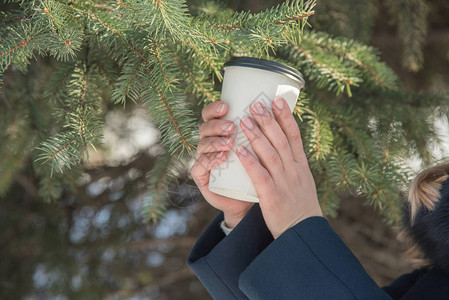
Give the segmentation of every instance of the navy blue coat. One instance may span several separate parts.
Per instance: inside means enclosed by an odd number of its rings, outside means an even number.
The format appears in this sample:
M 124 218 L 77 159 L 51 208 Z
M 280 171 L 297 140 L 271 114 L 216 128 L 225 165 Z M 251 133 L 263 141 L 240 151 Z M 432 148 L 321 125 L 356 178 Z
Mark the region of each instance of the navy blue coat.
M 433 282 L 436 277 L 441 281 L 434 286 L 440 293 L 440 298 L 434 294 L 430 299 L 449 299 L 449 276 L 434 270 L 421 269 L 401 277 L 388 287 L 384 289 L 379 288 L 366 272 L 357 259 L 333 230 L 326 219 L 321 217 L 312 217 L 304 220 L 288 230 L 274 241 L 265 223 L 259 207 L 256 203 L 244 218 L 228 236 L 223 233 L 219 225 L 223 218 L 222 212 L 210 223 L 195 245 L 188 259 L 188 264 L 214 299 L 368 299 L 408 299 L 427 299 L 414 297 L 418 295 L 426 295 L 428 284 L 420 287 L 419 282 Z M 418 288 L 410 295 L 411 287 Z

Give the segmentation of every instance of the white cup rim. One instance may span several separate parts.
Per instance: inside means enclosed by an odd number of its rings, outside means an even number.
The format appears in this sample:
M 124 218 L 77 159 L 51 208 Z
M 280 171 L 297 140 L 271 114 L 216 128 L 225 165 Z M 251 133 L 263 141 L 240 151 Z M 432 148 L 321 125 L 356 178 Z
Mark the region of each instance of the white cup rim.
M 243 57 L 233 57 L 227 62 L 223 66 L 223 70 L 227 67 L 236 66 L 253 68 L 260 69 L 277 73 L 286 76 L 291 79 L 292 79 L 300 84 L 300 90 L 302 91 L 304 88 L 305 82 L 301 73 L 296 69 L 281 63 L 264 59 L 257 58 L 251 57 Z

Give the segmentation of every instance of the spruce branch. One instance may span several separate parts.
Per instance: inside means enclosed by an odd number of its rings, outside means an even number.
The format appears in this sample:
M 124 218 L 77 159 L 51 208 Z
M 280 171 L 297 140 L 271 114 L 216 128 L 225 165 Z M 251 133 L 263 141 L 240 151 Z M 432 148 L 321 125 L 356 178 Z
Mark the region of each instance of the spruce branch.
M 369 163 L 370 164 L 361 163 L 356 170 L 355 173 L 359 175 L 362 180 L 361 185 L 361 189 L 368 195 L 367 200 L 374 206 L 378 208 L 385 214 L 390 217 L 386 219 L 393 223 L 399 224 L 401 219 L 400 208 L 400 202 L 392 200 L 393 196 L 396 200 L 399 196 L 398 188 L 391 188 L 395 185 L 399 184 L 394 175 L 390 172 L 381 169 L 383 168 Z
M 184 167 L 180 153 L 175 153 L 173 156 L 169 151 L 165 151 L 157 156 L 155 165 L 151 171 L 150 170 L 149 179 L 150 188 L 145 196 L 143 202 L 143 215 L 147 221 L 157 222 L 163 215 L 168 205 L 168 189 L 169 185 L 176 183 L 179 175 L 181 174 Z
M 310 158 L 316 161 L 324 160 L 331 153 L 334 140 L 334 136 L 331 129 L 329 122 L 329 113 L 324 107 L 316 104 L 313 108 L 308 108 L 307 113 L 303 117 L 306 123 L 307 129 L 306 134 L 304 140 L 308 141 L 305 144 L 306 152 Z
M 152 59 L 144 57 L 139 51 L 139 57 L 147 70 L 145 74 L 137 75 L 143 79 L 141 80 L 151 87 L 152 91 L 145 92 L 140 86 L 139 80 L 135 80 L 135 76 L 140 73 L 139 70 L 140 66 L 134 65 L 134 76 L 131 78 L 125 74 L 119 80 L 116 88 L 113 93 L 113 99 L 117 102 L 124 102 L 127 96 L 131 94 L 132 100 L 141 99 L 141 101 L 151 108 L 149 113 L 162 131 L 163 137 L 163 141 L 168 143 L 170 152 L 174 153 L 180 145 L 189 152 L 193 151 L 194 147 L 191 140 L 191 131 L 189 134 L 189 129 L 193 132 L 193 126 L 187 121 L 192 120 L 190 111 L 186 109 L 185 105 L 180 105 L 183 101 L 179 99 L 180 91 L 172 92 L 178 88 L 174 86 L 176 80 L 168 79 L 166 72 L 168 67 L 172 67 L 170 63 L 162 64 L 161 56 L 155 59 L 154 55 Z M 177 135 L 179 139 L 179 143 L 173 139 L 173 134 Z M 172 69 L 173 74 L 177 74 L 176 70 Z M 162 80 L 160 80 L 158 74 L 161 74 Z M 167 121 L 171 126 L 165 126 Z M 160 102 L 163 106 L 155 105 Z M 179 74 L 172 77 L 177 78 Z M 130 69 L 125 67 L 125 71 Z
M 396 209 L 399 186 L 404 185 L 404 173 L 400 167 L 404 157 L 417 153 L 426 160 L 430 159 L 427 144 L 435 138 L 430 119 L 416 120 L 416 115 L 428 116 L 438 111 L 446 113 L 447 97 L 406 93 L 402 90 L 394 73 L 380 58 L 378 50 L 351 39 L 305 29 L 314 11 L 315 1 L 288 1 L 259 13 L 235 12 L 222 3 L 201 4 L 189 13 L 185 0 L 68 2 L 37 0 L 18 3 L 19 10 L 0 15 L 0 73 L 6 70 L 3 76 L 4 89 L 0 95 L 0 127 L 5 132 L 14 129 L 14 118 L 27 120 L 20 128 L 24 137 L 13 138 L 0 136 L 0 157 L 14 157 L 10 162 L 0 158 L 6 168 L 0 176 L 0 193 L 8 189 L 16 171 L 23 168 L 25 159 L 34 148 L 35 168 L 40 185 L 39 195 L 47 199 L 60 197 L 62 192 L 75 186 L 90 148 L 101 144 L 102 109 L 112 107 L 103 100 L 112 98 L 113 102 L 124 104 L 130 100 L 147 108 L 149 119 L 157 126 L 164 151 L 149 181 L 153 190 L 144 198 L 148 218 L 159 218 L 167 206 L 167 186 L 181 174 L 174 171 L 184 154 L 191 154 L 197 145 L 199 116 L 198 112 L 205 104 L 218 100 L 222 65 L 232 56 L 242 55 L 265 58 L 298 68 L 306 76 L 307 96 L 302 91 L 293 112 L 304 138 L 304 147 L 317 183 L 324 214 L 336 215 L 340 196 L 348 192 L 366 197 L 373 206 L 381 208 L 387 218 L 397 219 Z M 361 5 L 349 14 L 358 14 L 360 7 L 372 6 L 372 0 L 363 0 Z M 356 28 L 345 36 L 357 37 L 367 28 Z M 46 78 L 34 89 L 31 78 Z M 351 9 L 351 5 L 338 3 L 319 7 L 342 6 Z M 327 18 L 337 23 L 342 21 L 330 14 Z M 366 14 L 361 14 L 354 22 L 346 24 L 357 24 Z M 25 86 L 31 91 L 23 92 Z
M 210 25 L 205 28 L 212 27 L 222 32 L 226 37 L 225 41 L 231 45 L 237 52 L 243 54 L 250 53 L 254 56 L 265 57 L 269 56 L 271 51 L 275 52 L 277 47 L 285 43 L 284 34 L 288 27 L 292 27 L 301 31 L 305 24 L 307 24 L 307 18 L 314 14 L 315 1 L 288 1 L 274 8 L 266 10 L 257 14 L 253 14 L 246 12 L 241 12 L 225 11 L 220 14 L 208 15 L 204 14 L 200 14 L 200 18 Z M 298 21 L 300 23 L 299 27 L 292 25 L 298 25 Z
M 58 60 L 61 61 L 68 61 L 72 59 L 78 54 L 75 53 L 81 49 L 82 41 L 82 35 L 77 31 L 66 31 L 63 27 L 58 33 L 50 35 L 52 40 L 51 45 L 53 46 L 48 49 L 50 54 Z
M 315 11 L 313 10 L 316 5 L 316 0 L 310 0 L 305 2 L 302 0 L 294 0 L 292 1 L 286 1 L 282 4 L 254 15 L 246 12 L 240 12 L 240 13 L 229 11 L 228 14 L 220 16 L 222 18 L 215 21 L 219 23 L 214 28 L 227 31 L 240 31 L 248 34 L 252 31 L 248 29 L 256 27 L 264 27 L 269 28 L 278 25 L 282 26 L 300 21 L 306 21 L 308 17 L 314 15 Z
M 293 21 L 293 22 L 297 21 L 302 20 L 311 16 L 314 15 L 314 12 L 304 12 L 302 13 L 292 17 L 288 17 L 280 21 L 276 21 L 275 23 L 276 25 L 280 25 L 287 24 Z
M 384 156 L 383 161 L 386 162 L 389 160 L 391 143 L 390 140 L 390 136 L 392 128 L 392 124 L 394 119 L 395 111 L 395 105 L 393 105 L 388 117 L 388 121 L 386 122 L 385 126 L 387 129 L 385 134 L 384 149 Z
M 260 20 L 264 19 L 263 23 L 264 22 L 269 24 L 269 26 L 278 25 L 295 24 L 299 21 L 304 21 L 302 25 L 305 25 L 309 17 L 315 14 L 314 8 L 316 5 L 316 0 L 311 0 L 307 1 L 301 0 L 295 0 L 293 1 L 287 1 L 282 4 L 267 10 L 256 15 Z M 269 22 L 266 21 L 268 18 Z
M 48 33 L 31 24 L 24 23 L 16 27 L 10 27 L 10 31 L 4 42 L 0 46 L 0 72 L 4 72 L 10 64 L 14 62 L 16 66 L 22 70 L 25 70 L 29 62 L 29 59 L 35 55 L 34 51 L 40 52 L 44 52 L 46 46 L 43 41 Z
M 357 164 L 353 154 L 351 154 L 344 150 L 339 148 L 335 148 L 329 158 L 328 164 L 329 168 L 327 172 L 329 176 L 329 181 L 333 183 L 336 188 L 341 191 L 353 191 L 356 186 L 356 181 L 352 172 L 356 168 Z
M 353 63 L 356 67 L 362 71 L 363 79 L 367 82 L 371 82 L 376 87 L 380 86 L 384 89 L 397 89 L 397 78 L 393 71 L 383 62 L 380 61 L 379 54 L 377 50 L 369 46 L 364 45 L 353 40 L 340 37 L 336 38 L 332 37 L 328 34 L 323 32 L 309 31 L 305 31 L 302 36 L 301 40 L 318 48 L 329 51 L 338 56 Z
M 182 104 L 184 101 L 178 98 L 181 94 L 175 86 L 168 88 L 165 76 L 162 82 L 157 80 L 158 76 L 156 76 L 164 71 L 163 66 L 156 63 L 152 65 L 153 69 L 149 69 L 147 75 L 144 75 L 146 83 L 152 87 L 153 91 L 147 94 L 142 99 L 145 104 L 152 108 L 149 112 L 155 122 L 159 124 L 159 128 L 162 129 L 163 137 L 163 141 L 169 143 L 170 152 L 173 153 L 177 150 L 179 146 L 173 137 L 173 133 L 177 135 L 179 139 L 179 142 L 187 151 L 192 152 L 194 148 L 191 141 L 191 132 L 189 133 L 189 129 L 193 131 L 192 122 L 189 126 L 189 121 L 191 121 L 191 112 Z M 164 125 L 167 121 L 170 125 L 168 127 Z M 162 106 L 154 104 L 162 102 Z
M 92 20 L 98 23 L 107 30 L 112 32 L 118 36 L 121 36 L 122 34 L 118 29 L 113 27 L 114 26 L 108 23 L 108 22 L 101 18 L 91 12 L 87 12 L 87 16 Z
M 163 142 L 170 142 L 170 149 L 172 152 L 179 147 L 174 145 L 175 141 L 166 135 L 171 135 L 172 129 L 179 137 L 181 145 L 190 152 L 193 151 L 193 147 L 189 141 L 189 139 L 181 129 L 181 127 L 174 115 L 180 115 L 173 112 L 173 108 L 169 103 L 168 98 L 164 94 L 165 88 L 169 88 L 176 80 L 177 76 L 173 76 L 169 81 L 167 74 L 166 65 L 162 60 L 158 48 L 158 44 L 153 43 L 153 53 L 151 53 L 156 59 L 151 59 L 144 54 L 144 52 L 136 48 L 132 42 L 128 42 L 124 41 L 132 51 L 137 54 L 141 61 L 141 62 L 145 64 L 149 74 L 149 80 L 146 82 L 151 82 L 151 85 L 155 92 L 151 98 L 158 98 L 160 102 L 162 102 L 166 111 L 163 115 L 167 116 L 170 122 L 174 126 L 162 127 L 165 121 L 159 122 L 159 128 L 167 128 L 169 131 L 163 131 Z M 124 102 L 128 93 L 125 83 L 124 91 L 122 83 L 121 90 L 113 90 L 114 100 L 120 102 Z M 111 28 L 106 23 L 96 16 L 89 13 L 89 17 L 97 21 L 101 24 L 109 29 Z M 159 74 L 162 74 L 165 82 L 156 82 Z M 141 98 L 136 90 L 132 90 L 134 94 L 133 99 Z M 119 31 L 115 30 L 112 31 L 119 36 L 120 39 L 124 39 Z M 151 106 L 149 98 L 145 98 L 144 103 Z M 128 89 L 131 84 L 138 81 L 132 80 L 128 82 Z M 150 111 L 150 115 L 156 117 L 154 113 Z M 187 130 L 192 127 L 189 126 L 185 128 Z M 128 78 L 124 74 L 123 79 Z M 159 117 L 152 119 L 157 121 Z
M 427 18 L 430 11 L 429 6 L 425 0 L 388 0 L 386 3 L 388 9 L 393 19 L 398 27 L 399 35 L 401 37 L 403 44 L 403 66 L 409 70 L 415 72 L 421 69 L 423 62 L 423 56 L 422 49 L 427 33 Z
M 336 217 L 338 214 L 338 210 L 340 202 L 340 199 L 335 190 L 334 186 L 328 181 L 327 181 L 322 184 L 317 184 L 317 189 L 318 199 L 324 216 Z
M 294 49 L 298 50 L 301 54 L 303 56 L 308 60 L 315 64 L 319 68 L 323 69 L 323 73 L 329 73 L 330 75 L 338 80 L 343 82 L 346 86 L 353 85 L 354 83 L 352 79 L 346 76 L 340 72 L 332 68 L 326 66 L 325 64 L 321 63 L 316 59 L 307 51 L 299 46 L 295 46 Z
M 50 20 L 50 22 L 53 27 L 55 32 L 58 33 L 59 29 L 59 27 L 56 21 L 55 20 L 55 14 L 53 14 L 52 9 L 50 6 L 51 4 L 56 5 L 54 4 L 58 5 L 60 3 L 53 1 L 40 1 L 41 5 L 43 8 L 43 12 L 47 15 Z
M 47 99 L 53 100 L 59 102 L 62 98 L 66 96 L 66 88 L 72 74 L 76 65 L 67 63 L 60 66 L 52 75 L 45 85 L 43 93 L 43 96 Z
M 75 57 L 75 52 L 81 49 L 82 39 L 81 28 L 74 18 L 67 10 L 67 5 L 64 4 L 57 1 L 40 0 L 38 5 L 32 9 L 35 11 L 35 24 L 42 24 L 52 41 L 47 44 L 46 51 L 47 51 L 58 60 L 66 61 Z
M 116 4 L 119 6 L 131 9 L 137 11 L 142 11 L 142 9 L 133 7 L 133 6 L 117 1 Z
M 325 87 L 339 94 L 345 90 L 350 98 L 352 95 L 350 86 L 359 86 L 358 82 L 363 82 L 359 71 L 351 67 L 347 62 L 336 59 L 328 52 L 321 51 L 313 46 L 315 45 L 307 45 L 298 34 L 294 34 L 287 37 L 289 44 L 281 49 L 281 54 L 289 60 L 295 62 L 298 68 L 299 68 L 312 80 L 316 81 L 319 88 L 323 88 Z
M 368 145 L 372 143 L 369 143 L 370 137 L 361 137 L 362 133 L 361 132 L 357 132 L 357 133 L 352 129 L 351 128 L 349 124 L 337 116 L 333 116 L 332 118 L 337 124 L 343 128 L 347 135 L 354 144 L 358 150 L 357 153 L 365 155 L 367 159 L 371 159 L 371 154 L 367 146 Z
M 153 0 L 151 1 L 122 1 L 120 6 L 121 12 L 131 23 L 138 24 L 140 28 L 148 32 L 153 39 L 159 40 L 159 38 L 162 40 L 170 39 L 174 41 L 182 40 L 185 33 L 189 32 L 188 26 L 190 23 L 191 17 L 188 13 L 186 2 L 183 0 Z
M 303 117 L 302 119 L 303 114 L 307 111 L 309 111 L 307 107 L 308 107 L 310 101 L 305 92 L 300 92 L 300 94 L 295 105 L 293 112 L 293 114 L 297 117 L 300 122 L 303 122 Z M 299 126 L 301 125 L 299 124 L 298 124 Z
M 85 64 L 78 66 L 74 69 L 68 84 L 71 88 L 63 102 L 64 109 L 59 110 L 60 114 L 59 119 L 63 121 L 63 131 L 43 142 L 36 148 L 40 153 L 35 162 L 50 163 L 51 173 L 52 176 L 56 167 L 59 172 L 63 172 L 63 168 L 69 168 L 80 163 L 84 154 L 87 154 L 87 147 L 90 146 L 94 147 L 98 143 L 102 136 L 99 131 L 102 126 L 102 122 L 98 115 L 99 112 L 95 87 L 88 85 L 94 81 L 88 79 L 88 66 Z
M 21 57 L 22 61 L 27 61 L 27 59 L 33 55 L 33 51 L 36 50 L 41 51 L 44 46 L 40 44 L 39 37 L 47 33 L 32 24 L 26 23 L 22 23 L 17 26 L 12 26 L 8 27 L 9 31 L 4 41 L 0 46 L 0 67 L 3 67 L 0 71 L 4 71 L 15 58 Z M 24 51 L 31 48 L 31 51 Z
M 34 14 L 31 18 L 17 24 L 8 25 L 7 30 L 8 34 L 5 37 L 6 41 L 0 46 L 0 71 L 4 70 L 12 63 L 23 70 L 27 67 L 29 59 L 35 56 L 36 52 L 39 54 L 49 54 L 55 57 L 59 60 L 66 61 L 74 57 L 76 52 L 80 47 L 82 38 L 77 31 L 76 27 L 71 29 L 60 26 L 58 32 L 56 33 L 45 26 L 41 26 L 42 21 L 38 15 Z
M 353 39 L 364 43 L 368 43 L 372 35 L 373 27 L 376 21 L 376 17 L 379 16 L 384 20 L 383 8 L 378 1 L 370 0 L 347 0 L 338 2 L 332 1 L 319 1 L 319 13 L 316 14 L 313 20 L 313 27 L 318 30 L 325 31 L 333 35 L 342 36 L 349 39 Z
M 192 66 L 187 66 L 182 62 L 184 61 L 179 59 L 175 57 L 173 59 L 183 72 L 188 75 L 187 79 L 192 85 L 186 87 L 186 92 L 193 92 L 200 99 L 199 103 L 205 102 L 203 103 L 206 104 L 219 100 L 219 96 L 216 91 L 215 92 L 213 86 L 210 82 L 206 82 L 206 79 L 204 78 L 204 74 L 200 75 L 194 72 Z
M 182 142 L 186 148 L 190 151 L 192 151 L 192 148 L 186 138 L 182 132 L 178 123 L 174 116 L 174 115 L 169 105 L 167 100 L 160 89 L 161 88 L 157 88 L 158 92 L 158 94 L 164 105 L 164 106 L 168 113 L 173 125 L 176 129 L 177 132 L 180 137 Z
M 51 171 L 50 176 L 53 176 L 54 170 L 58 169 L 59 172 L 63 172 L 63 167 L 70 169 L 70 167 L 79 163 L 81 154 L 76 146 L 79 142 L 79 138 L 75 137 L 72 133 L 66 133 L 64 134 L 59 134 L 49 139 L 39 147 L 35 148 L 41 152 L 36 158 L 35 162 L 50 163 L 50 167 Z
M 153 50 L 152 54 L 155 58 L 155 64 L 153 67 L 153 76 L 158 77 L 159 74 L 162 74 L 164 80 L 158 86 L 164 86 L 165 89 L 170 89 L 179 83 L 179 79 L 181 75 L 178 66 L 174 63 L 173 58 L 169 53 L 169 49 L 163 45 L 160 45 L 158 42 L 154 41 L 152 50 Z
M 213 59 L 205 54 L 197 44 L 196 42 L 191 39 L 185 39 L 184 41 L 186 45 L 192 49 L 194 53 L 199 55 L 202 60 L 207 64 L 214 73 L 217 79 L 221 81 L 223 79 L 221 74 L 220 67 L 215 63 Z
M 2 27 L 8 25 L 13 25 L 17 23 L 20 23 L 31 20 L 33 16 L 33 14 L 31 13 L 27 13 L 23 14 L 22 12 L 17 12 L 17 16 L 16 14 L 8 14 L 4 12 L 0 12 L 1 16 L 1 19 L 4 21 L 0 23 L 1 28 Z
M 14 47 L 2 53 L 0 53 L 0 57 L 9 54 L 22 47 L 26 47 L 30 43 L 33 38 L 31 37 L 28 38 L 23 40 Z
M 118 78 L 114 89 L 112 93 L 112 100 L 115 103 L 120 103 L 124 105 L 126 104 L 126 100 L 129 99 L 136 103 L 140 98 L 143 88 L 140 82 L 140 78 L 142 77 L 142 67 L 140 62 L 131 61 L 124 64 L 122 68 L 122 75 Z
M 153 45 L 153 49 L 155 53 L 159 67 L 161 71 L 164 78 L 166 87 L 170 87 L 172 83 L 171 82 L 168 78 L 165 71 L 165 67 L 160 55 L 160 53 L 158 49 L 158 44 L 155 42 Z

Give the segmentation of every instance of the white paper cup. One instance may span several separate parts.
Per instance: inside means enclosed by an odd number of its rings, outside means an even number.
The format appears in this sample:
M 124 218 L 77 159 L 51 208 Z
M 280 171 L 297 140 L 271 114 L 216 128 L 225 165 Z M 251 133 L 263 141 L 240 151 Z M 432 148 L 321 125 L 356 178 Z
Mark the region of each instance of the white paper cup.
M 292 113 L 300 92 L 304 87 L 304 81 L 300 72 L 293 68 L 279 63 L 266 60 L 248 57 L 235 57 L 224 65 L 224 76 L 221 96 L 221 100 L 228 104 L 228 113 L 220 119 L 232 120 L 235 125 L 235 130 L 232 136 L 235 140 L 235 145 L 227 154 L 228 160 L 211 170 L 209 184 L 210 191 L 228 197 L 249 202 L 259 202 L 255 187 L 235 152 L 240 145 L 244 146 L 257 158 L 255 153 L 239 124 L 242 117 L 246 115 L 251 116 L 249 108 L 254 102 L 261 101 L 272 114 L 271 103 L 277 97 L 284 97 Z

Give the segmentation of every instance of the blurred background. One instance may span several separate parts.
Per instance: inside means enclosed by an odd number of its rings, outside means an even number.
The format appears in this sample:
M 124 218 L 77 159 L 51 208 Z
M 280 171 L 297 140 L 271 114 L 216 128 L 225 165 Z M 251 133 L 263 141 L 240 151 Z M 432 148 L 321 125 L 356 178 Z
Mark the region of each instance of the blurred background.
M 0 299 L 211 299 L 186 264 L 187 257 L 194 243 L 205 227 L 217 214 L 216 210 L 207 205 L 187 172 L 181 175 L 178 184 L 168 194 L 170 206 L 162 220 L 157 224 L 144 223 L 141 214 L 146 188 L 146 175 L 155 163 L 154 158 L 159 150 L 156 128 L 148 121 L 145 109 L 137 105 L 127 105 L 126 110 L 119 106 L 110 110 L 105 117 L 104 146 L 91 154 L 89 163 L 86 167 L 82 184 L 76 192 L 65 192 L 57 203 L 46 203 L 36 200 L 37 189 L 28 177 L 18 174 L 9 197 L 1 199 L 0 212 Z M 394 0 L 398 3 L 414 2 L 423 9 L 422 13 L 405 20 L 389 4 L 387 0 L 369 1 L 348 0 L 342 1 L 319 0 L 310 23 L 315 29 L 360 40 L 381 50 L 382 58 L 396 71 L 407 90 L 447 94 L 449 87 L 449 2 L 441 0 L 424 1 L 412 0 Z M 412 270 L 414 266 L 402 256 L 408 246 L 407 242 L 397 238 L 399 229 L 386 225 L 379 214 L 357 197 L 342 201 L 338 217 L 330 220 L 334 228 L 360 260 L 368 272 L 380 286 L 385 285 L 401 274 Z M 449 129 L 447 117 L 435 120 L 442 144 L 431 145 L 435 160 L 449 157 Z M 282 1 L 251 0 L 241 1 L 231 0 L 228 5 L 237 10 L 261 11 Z M 415 35 L 410 35 L 410 28 L 401 26 L 406 21 L 414 24 Z M 417 172 L 421 166 L 420 161 L 411 159 L 410 164 Z

